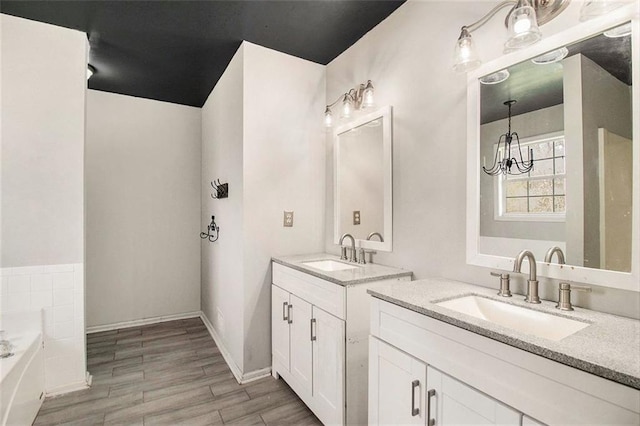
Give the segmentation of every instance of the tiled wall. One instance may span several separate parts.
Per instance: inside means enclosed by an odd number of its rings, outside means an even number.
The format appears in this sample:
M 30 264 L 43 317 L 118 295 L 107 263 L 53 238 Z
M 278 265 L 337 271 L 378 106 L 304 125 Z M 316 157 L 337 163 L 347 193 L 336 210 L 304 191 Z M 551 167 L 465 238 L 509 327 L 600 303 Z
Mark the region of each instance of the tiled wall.
M 84 267 L 84 264 L 64 264 L 0 269 L 0 313 L 20 312 L 43 309 L 44 329 L 45 382 L 47 394 L 53 394 L 75 390 L 86 386 Z

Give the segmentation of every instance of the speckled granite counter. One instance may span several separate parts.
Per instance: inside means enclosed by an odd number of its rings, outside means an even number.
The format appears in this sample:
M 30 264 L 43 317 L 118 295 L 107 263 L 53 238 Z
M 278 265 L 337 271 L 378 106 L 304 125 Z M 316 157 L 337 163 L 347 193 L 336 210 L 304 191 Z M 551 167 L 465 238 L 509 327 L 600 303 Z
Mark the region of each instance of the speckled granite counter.
M 506 344 L 640 390 L 640 321 L 634 320 L 575 307 L 575 311 L 566 312 L 555 309 L 555 302 L 544 301 L 539 305 L 531 305 L 523 301 L 523 296 L 514 294 L 512 298 L 497 297 L 497 290 L 445 279 L 426 279 L 395 285 L 386 285 L 367 290 L 372 296 Z M 468 295 L 476 295 L 588 323 L 591 325 L 559 341 L 553 341 L 523 333 L 436 305 L 435 303 Z
M 324 253 L 319 254 L 301 255 L 281 257 L 273 257 L 272 260 L 277 263 L 343 286 L 359 284 L 374 281 L 385 280 L 403 277 L 411 276 L 413 272 L 405 270 L 373 263 L 368 263 L 363 265 L 345 262 L 350 265 L 357 266 L 357 268 L 338 271 L 326 271 L 306 265 L 305 262 L 309 262 L 321 260 L 331 260 L 341 262 L 339 256 L 332 255 Z

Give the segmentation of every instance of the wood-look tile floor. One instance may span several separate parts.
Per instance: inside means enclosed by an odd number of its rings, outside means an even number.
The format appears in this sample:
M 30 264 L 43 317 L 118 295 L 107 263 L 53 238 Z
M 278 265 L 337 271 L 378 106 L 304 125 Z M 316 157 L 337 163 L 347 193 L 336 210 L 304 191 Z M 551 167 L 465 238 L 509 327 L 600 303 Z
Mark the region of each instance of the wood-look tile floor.
M 278 380 L 268 377 L 243 385 L 238 384 L 200 318 L 194 318 L 91 334 L 87 336 L 88 369 L 93 376 L 93 383 L 90 389 L 45 399 L 34 425 L 109 425 L 113 424 L 140 425 L 220 425 L 224 424 L 245 425 L 322 425 L 319 421 L 282 379 Z

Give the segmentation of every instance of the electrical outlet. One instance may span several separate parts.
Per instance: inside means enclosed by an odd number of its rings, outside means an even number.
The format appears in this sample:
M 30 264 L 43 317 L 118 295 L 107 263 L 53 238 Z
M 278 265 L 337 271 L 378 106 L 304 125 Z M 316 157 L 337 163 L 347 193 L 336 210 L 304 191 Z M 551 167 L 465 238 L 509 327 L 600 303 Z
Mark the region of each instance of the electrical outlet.
M 293 227 L 294 212 L 293 211 L 287 212 L 289 211 L 284 211 L 284 215 L 283 224 L 284 227 Z
M 353 225 L 360 225 L 361 221 L 360 215 L 360 211 L 353 211 Z

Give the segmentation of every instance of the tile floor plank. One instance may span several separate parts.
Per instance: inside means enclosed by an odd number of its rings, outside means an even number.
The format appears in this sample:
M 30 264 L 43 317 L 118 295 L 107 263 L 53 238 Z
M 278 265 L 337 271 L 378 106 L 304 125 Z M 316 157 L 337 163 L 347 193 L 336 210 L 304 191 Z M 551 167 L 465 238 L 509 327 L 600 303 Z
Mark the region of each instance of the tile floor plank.
M 87 339 L 88 368 L 93 377 L 92 388 L 46 399 L 33 425 L 148 425 L 186 425 L 190 426 L 234 424 L 240 425 L 265 424 L 290 424 L 321 425 L 317 418 L 298 398 L 285 382 L 268 377 L 242 385 L 238 384 L 200 317 L 88 334 Z

